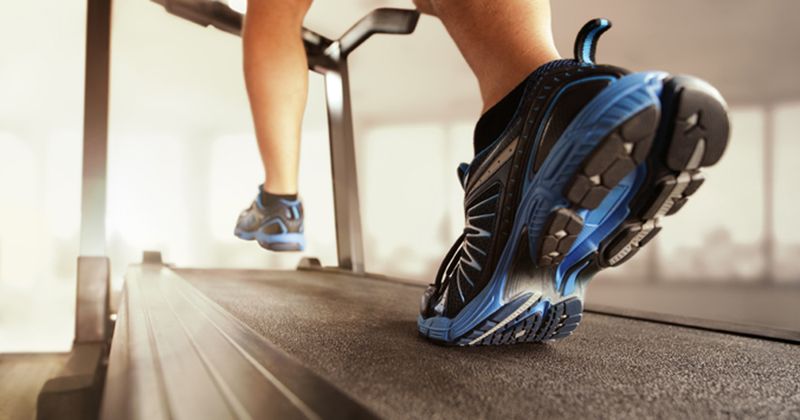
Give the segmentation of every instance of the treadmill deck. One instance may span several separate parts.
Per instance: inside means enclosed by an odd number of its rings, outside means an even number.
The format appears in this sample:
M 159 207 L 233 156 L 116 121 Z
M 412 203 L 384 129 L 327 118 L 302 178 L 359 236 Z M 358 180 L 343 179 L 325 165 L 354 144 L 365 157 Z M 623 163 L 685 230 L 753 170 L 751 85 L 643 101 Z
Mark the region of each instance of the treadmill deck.
M 282 271 L 200 270 L 181 269 L 175 271 L 229 313 L 382 418 L 409 418 L 506 417 L 513 418 L 590 416 L 595 417 L 759 417 L 800 416 L 800 346 L 786 343 L 587 312 L 573 336 L 553 344 L 460 348 L 447 348 L 428 343 L 417 335 L 416 319 L 422 286 L 320 271 Z

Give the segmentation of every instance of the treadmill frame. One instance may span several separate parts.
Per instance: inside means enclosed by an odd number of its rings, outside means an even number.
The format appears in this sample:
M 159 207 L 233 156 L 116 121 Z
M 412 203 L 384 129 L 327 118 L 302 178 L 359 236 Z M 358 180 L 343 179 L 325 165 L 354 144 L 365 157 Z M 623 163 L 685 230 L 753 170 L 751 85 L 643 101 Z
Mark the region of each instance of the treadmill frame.
M 115 328 L 127 334 L 124 326 L 116 325 L 110 310 L 110 262 L 106 252 L 106 216 L 111 25 L 113 0 L 87 0 L 84 118 L 80 247 L 78 261 L 75 339 L 70 358 L 64 370 L 47 382 L 40 392 L 37 403 L 38 418 L 97 418 L 104 385 L 112 332 Z M 325 76 L 337 241 L 338 267 L 333 268 L 359 275 L 365 275 L 363 244 L 357 178 L 348 66 L 348 55 L 374 34 L 411 34 L 416 27 L 420 14 L 413 10 L 383 8 L 375 10 L 360 20 L 336 41 L 304 28 L 302 34 L 310 69 Z M 165 7 L 168 12 L 203 26 L 211 26 L 236 35 L 241 35 L 244 16 L 218 0 L 152 0 Z M 297 269 L 320 269 L 321 265 L 316 258 L 303 258 Z M 161 262 L 160 252 L 145 252 L 144 263 L 158 266 Z M 135 352 L 131 357 L 146 356 Z

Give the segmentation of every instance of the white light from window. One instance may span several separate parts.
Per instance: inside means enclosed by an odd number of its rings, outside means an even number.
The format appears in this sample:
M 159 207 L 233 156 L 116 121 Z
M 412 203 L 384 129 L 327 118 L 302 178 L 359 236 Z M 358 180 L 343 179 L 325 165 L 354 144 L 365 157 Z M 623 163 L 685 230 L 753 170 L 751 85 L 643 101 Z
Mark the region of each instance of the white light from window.
M 228 6 L 232 9 L 238 12 L 243 14 L 246 12 L 247 4 L 247 0 L 227 0 Z

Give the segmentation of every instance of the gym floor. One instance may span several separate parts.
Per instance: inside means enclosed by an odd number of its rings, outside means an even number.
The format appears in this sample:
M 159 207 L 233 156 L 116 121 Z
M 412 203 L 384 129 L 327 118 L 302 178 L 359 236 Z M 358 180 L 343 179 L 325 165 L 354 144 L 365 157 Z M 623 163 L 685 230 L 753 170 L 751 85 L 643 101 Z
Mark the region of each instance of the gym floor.
M 65 364 L 69 356 L 68 354 L 0 354 L 0 419 L 9 420 L 29 420 L 35 418 L 36 399 L 38 394 L 45 382 L 56 374 Z

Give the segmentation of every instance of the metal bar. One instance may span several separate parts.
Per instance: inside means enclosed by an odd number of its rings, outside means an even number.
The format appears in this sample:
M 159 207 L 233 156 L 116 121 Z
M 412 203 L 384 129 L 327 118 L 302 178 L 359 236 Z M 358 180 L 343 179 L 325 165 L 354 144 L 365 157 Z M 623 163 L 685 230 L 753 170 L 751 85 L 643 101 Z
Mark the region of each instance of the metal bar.
M 356 163 L 355 146 L 349 78 L 348 55 L 371 36 L 380 33 L 406 34 L 413 33 L 420 15 L 417 11 L 384 8 L 375 10 L 363 18 L 342 36 L 339 41 L 334 42 L 323 52 L 330 61 L 328 66 L 314 69 L 323 74 L 325 78 L 334 200 L 335 218 L 337 237 L 337 255 L 339 268 L 358 274 L 365 274 L 364 253 Z
M 763 135 L 763 151 L 764 155 L 763 164 L 764 165 L 763 172 L 764 206 L 763 210 L 764 214 L 763 255 L 764 261 L 763 282 L 768 284 L 774 282 L 775 246 L 774 207 L 774 179 L 775 163 L 774 155 L 775 151 L 774 136 L 774 106 L 768 103 L 764 108 Z
M 106 191 L 110 62 L 110 40 L 112 0 L 87 0 L 86 50 L 84 105 L 84 122 L 80 248 L 78 261 L 75 330 L 75 343 L 103 342 L 107 340 L 110 329 L 108 316 L 110 277 L 109 261 L 106 255 Z
M 240 35 L 243 22 L 243 15 L 239 12 L 232 9 L 226 4 L 218 1 L 199 0 L 152 0 L 160 4 L 170 13 L 188 20 L 202 26 L 213 26 L 223 31 L 236 35 Z
M 109 77 L 111 16 L 112 0 L 88 0 L 87 15 L 84 105 L 84 119 L 82 193 L 80 250 L 81 256 L 104 256 L 106 251 L 105 232 L 106 210 L 106 191 L 108 128 Z
M 328 69 L 324 74 L 327 106 L 334 200 L 338 262 L 340 268 L 363 275 L 365 269 L 364 264 L 363 243 L 357 175 L 348 68 L 347 57 L 339 58 L 336 69 Z
M 409 34 L 414 31 L 418 22 L 420 15 L 416 10 L 399 9 L 389 8 L 378 8 L 365 16 L 339 38 L 342 56 L 346 56 L 362 44 L 374 34 Z
M 205 27 L 214 27 L 222 31 L 235 35 L 240 36 L 243 29 L 245 15 L 231 8 L 225 3 L 215 0 L 151 0 L 161 5 L 171 14 Z M 301 34 L 308 60 L 309 70 L 318 71 L 317 67 L 324 67 L 329 65 L 328 60 L 324 53 L 333 41 L 307 28 L 302 28 Z

